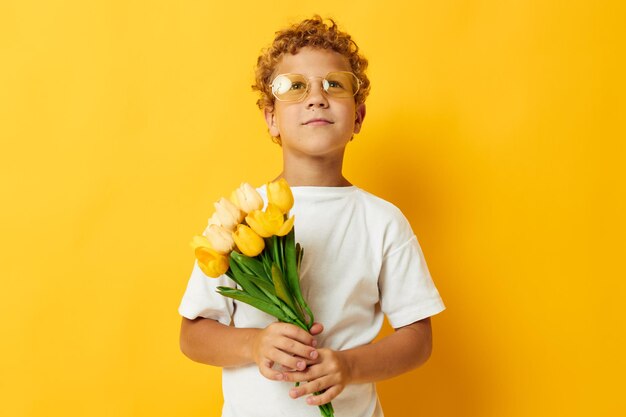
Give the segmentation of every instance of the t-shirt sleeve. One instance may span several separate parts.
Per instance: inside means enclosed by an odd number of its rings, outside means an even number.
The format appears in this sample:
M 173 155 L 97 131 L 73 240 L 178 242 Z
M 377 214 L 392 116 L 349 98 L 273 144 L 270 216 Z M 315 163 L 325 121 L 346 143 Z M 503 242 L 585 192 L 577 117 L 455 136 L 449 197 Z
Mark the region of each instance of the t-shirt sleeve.
M 225 297 L 216 292 L 218 286 L 222 286 L 235 287 L 235 283 L 225 275 L 218 278 L 209 278 L 204 274 L 195 260 L 194 265 L 189 281 L 178 310 L 180 315 L 192 320 L 198 317 L 208 318 L 216 320 L 225 325 L 230 325 L 232 314 L 234 310 L 233 301 L 231 298 Z
M 402 215 L 400 221 L 395 226 L 399 228 L 394 235 L 405 239 L 396 242 L 395 246 L 386 251 L 379 278 L 379 284 L 381 307 L 393 328 L 398 328 L 434 315 L 444 310 L 445 306 L 431 277 L 421 248 L 416 237 L 413 233 L 407 220 Z

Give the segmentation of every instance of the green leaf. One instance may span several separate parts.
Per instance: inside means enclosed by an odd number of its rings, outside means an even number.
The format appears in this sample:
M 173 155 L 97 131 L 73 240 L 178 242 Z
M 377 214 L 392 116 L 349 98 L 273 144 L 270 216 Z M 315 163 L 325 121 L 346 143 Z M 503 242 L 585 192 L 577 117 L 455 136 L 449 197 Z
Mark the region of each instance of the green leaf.
M 248 275 L 248 278 L 261 290 L 275 303 L 273 304 L 278 304 L 278 298 L 276 295 L 275 288 L 272 283 L 270 283 L 263 279 L 259 279 L 257 276 Z
M 244 280 L 246 279 L 258 287 L 265 295 L 269 300 L 269 301 L 278 306 L 281 302 L 277 296 L 275 290 L 273 283 L 271 283 L 262 278 L 253 275 L 245 274 Z
M 272 281 L 271 276 L 271 263 L 272 265 L 271 257 L 269 254 L 269 250 L 264 250 L 261 254 L 261 261 L 263 265 L 263 268 L 265 272 L 267 277 L 269 277 L 269 280 Z M 270 239 L 266 239 L 266 243 L 268 240 Z
M 232 269 L 239 285 L 243 288 L 243 292 L 256 298 L 263 300 L 268 303 L 272 304 L 283 311 L 291 320 L 289 322 L 296 321 L 298 325 L 303 324 L 301 327 L 305 328 L 307 326 L 303 322 L 303 314 L 298 314 L 293 305 L 289 305 L 279 297 L 276 292 L 276 288 L 273 282 L 267 281 L 263 278 L 255 275 L 246 273 L 240 266 L 237 260 L 232 261 L 236 264 Z
M 237 274 L 239 275 L 239 280 L 245 283 L 247 289 L 249 289 L 255 285 L 263 294 L 261 294 L 253 289 L 255 296 L 244 290 L 237 290 L 246 295 L 251 296 L 268 304 L 272 305 L 282 311 L 282 316 L 279 320 L 294 324 L 306 330 L 309 330 L 302 317 L 291 308 L 283 301 L 276 296 L 274 285 L 266 281 L 255 276 L 242 272 Z
M 297 242 L 295 246 L 296 256 L 296 260 L 298 268 L 298 272 L 299 270 L 301 258 L 300 256 L 302 249 L 301 245 L 298 243 Z
M 271 300 L 266 296 L 264 292 L 259 289 L 257 285 L 255 285 L 254 280 L 255 279 L 251 280 L 250 277 L 255 278 L 253 275 L 246 274 L 240 267 L 235 259 L 231 257 L 230 260 L 230 269 L 232 270 L 234 277 L 234 281 L 238 283 L 242 288 L 244 292 L 256 298 L 263 300 L 267 302 L 271 302 Z
M 285 251 L 284 244 L 285 238 L 281 236 L 276 236 L 276 238 L 278 245 L 279 261 L 279 265 L 284 275 L 285 272 L 285 258 L 284 249 Z M 286 284 L 289 285 L 289 283 Z
M 263 300 L 254 297 L 242 291 L 228 287 L 219 286 L 217 290 L 222 295 L 248 304 L 262 311 L 275 317 L 281 321 L 291 323 L 292 321 L 281 309 L 274 305 Z
M 237 284 L 240 286 L 242 285 L 238 282 L 238 281 L 232 268 L 233 267 L 229 267 L 228 271 L 226 273 L 227 276 Z M 229 259 L 229 263 L 231 262 Z
M 272 266 L 273 268 L 276 264 L 280 269 L 282 273 L 282 269 L 280 266 L 281 264 L 279 250 L 277 239 L 276 240 L 277 236 L 273 236 L 270 238 L 272 242 L 271 248 L 273 261 Z
M 272 263 L 272 275 L 275 291 L 278 298 L 285 302 L 297 315 L 299 312 L 295 305 L 292 297 L 289 292 L 281 272 L 276 263 Z M 299 317 L 302 319 L 304 317 Z
M 300 274 L 300 268 L 302 265 L 302 259 L 304 256 L 304 249 L 298 242 L 296 245 L 297 256 L 296 257 L 296 262 L 298 266 L 298 274 Z
M 286 239 L 284 247 L 285 255 L 285 265 L 286 279 L 290 288 L 291 288 L 294 293 L 298 291 L 300 286 L 297 271 L 297 260 L 296 255 L 297 249 L 295 243 L 295 238 L 294 227 L 286 236 Z
M 308 306 L 302 295 L 300 284 L 297 255 L 303 256 L 303 249 L 295 243 L 295 228 L 293 228 L 286 236 L 285 243 L 285 254 L 286 264 L 285 268 L 286 280 L 297 303 L 301 311 L 305 311 L 309 317 L 306 321 L 307 326 L 312 326 L 314 319 L 313 313 Z
M 232 252 L 231 257 L 235 259 L 240 267 L 241 266 L 247 273 L 263 278 L 266 278 L 271 283 L 271 275 L 267 273 L 264 268 L 263 262 L 255 258 L 252 258 L 242 254 L 236 252 Z
M 265 239 L 266 244 L 266 248 L 268 255 L 270 258 L 270 259 L 274 260 L 274 241 L 273 236 L 270 237 Z

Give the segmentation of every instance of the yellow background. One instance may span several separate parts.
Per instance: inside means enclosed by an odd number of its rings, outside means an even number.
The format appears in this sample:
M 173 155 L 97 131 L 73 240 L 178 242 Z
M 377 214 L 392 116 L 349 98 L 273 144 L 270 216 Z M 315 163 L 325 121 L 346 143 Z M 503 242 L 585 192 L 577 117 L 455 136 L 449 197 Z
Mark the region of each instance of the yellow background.
M 352 34 L 370 61 L 371 94 L 363 132 L 349 145 L 344 173 L 356 184 L 395 203 L 405 212 L 418 236 L 447 310 L 433 318 L 434 352 L 426 366 L 378 386 L 387 416 L 624 416 L 624 395 L 625 161 L 624 7 L 622 2 L 482 1 L 353 2 L 67 1 L 4 1 L 0 3 L 0 179 L 1 193 L 0 414 L 4 416 L 218 416 L 221 405 L 219 369 L 193 363 L 179 352 L 177 308 L 194 261 L 188 240 L 204 229 L 214 201 L 245 180 L 259 186 L 280 171 L 280 149 L 270 141 L 250 88 L 256 56 L 280 27 L 315 13 L 333 17 Z

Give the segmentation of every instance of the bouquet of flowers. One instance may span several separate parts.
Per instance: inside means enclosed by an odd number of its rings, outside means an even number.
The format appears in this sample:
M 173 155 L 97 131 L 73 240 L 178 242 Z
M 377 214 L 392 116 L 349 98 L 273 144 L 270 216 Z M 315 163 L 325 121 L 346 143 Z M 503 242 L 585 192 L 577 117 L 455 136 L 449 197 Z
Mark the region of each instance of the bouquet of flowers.
M 295 240 L 294 216 L 289 216 L 294 200 L 287 181 L 282 179 L 267 184 L 268 205 L 263 211 L 264 201 L 257 191 L 250 184 L 244 183 L 230 195 L 230 199 L 222 198 L 215 203 L 215 210 L 203 235 L 194 237 L 191 243 L 200 268 L 207 276 L 215 278 L 225 274 L 237 284 L 237 288 L 220 286 L 217 291 L 222 295 L 250 305 L 275 317 L 280 321 L 293 324 L 309 332 L 315 317 L 301 294 L 299 272 L 304 250 Z M 331 403 L 318 406 L 323 417 L 333 417 L 334 413 Z

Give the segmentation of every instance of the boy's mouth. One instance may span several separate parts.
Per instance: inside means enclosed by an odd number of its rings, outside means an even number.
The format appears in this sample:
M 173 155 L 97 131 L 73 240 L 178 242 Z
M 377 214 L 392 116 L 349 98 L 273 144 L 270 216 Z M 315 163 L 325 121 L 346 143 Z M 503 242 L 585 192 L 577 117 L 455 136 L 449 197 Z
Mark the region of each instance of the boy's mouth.
M 333 122 L 323 118 L 313 118 L 315 119 L 311 119 L 303 123 L 303 125 L 324 125 L 333 124 Z

